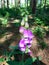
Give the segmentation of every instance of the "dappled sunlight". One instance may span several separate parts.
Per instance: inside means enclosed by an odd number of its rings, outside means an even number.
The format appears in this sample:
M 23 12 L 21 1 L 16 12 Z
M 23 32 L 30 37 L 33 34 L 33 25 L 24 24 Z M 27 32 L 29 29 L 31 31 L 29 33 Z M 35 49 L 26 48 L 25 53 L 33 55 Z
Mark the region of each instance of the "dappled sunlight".
M 49 65 L 49 1 L 47 0 L 37 0 L 39 1 L 33 0 L 22 0 L 24 1 L 20 0 L 9 0 L 5 1 L 7 0 L 3 1 L 5 0 L 0 0 L 0 65 Z
M 12 35 L 13 37 L 13 34 L 11 33 L 8 35 L 6 32 L 5 34 L 2 39 L 1 37 L 0 40 L 0 44 L 4 44 L 5 41 L 11 38 Z

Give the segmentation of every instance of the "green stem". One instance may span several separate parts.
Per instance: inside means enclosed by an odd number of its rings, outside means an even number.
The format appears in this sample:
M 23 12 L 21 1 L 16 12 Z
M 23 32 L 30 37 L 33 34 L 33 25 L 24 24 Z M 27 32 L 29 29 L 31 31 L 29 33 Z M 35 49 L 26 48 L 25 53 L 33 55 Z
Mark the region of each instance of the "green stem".
M 9 60 L 11 56 L 14 51 L 15 50 L 11 51 L 11 52 L 8 57 L 6 61 L 8 61 Z
M 24 65 L 24 52 L 22 55 L 22 65 Z

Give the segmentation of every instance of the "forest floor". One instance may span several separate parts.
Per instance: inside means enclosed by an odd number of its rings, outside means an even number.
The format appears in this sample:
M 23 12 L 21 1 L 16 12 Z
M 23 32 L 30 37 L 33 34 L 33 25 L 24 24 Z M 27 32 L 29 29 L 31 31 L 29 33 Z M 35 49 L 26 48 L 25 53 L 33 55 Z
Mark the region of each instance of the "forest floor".
M 19 43 L 20 37 L 19 28 L 16 28 L 11 24 L 9 25 L 5 28 L 1 28 L 0 30 L 3 31 L 4 29 L 4 32 L 0 34 L 0 58 L 4 57 L 3 56 L 3 52 L 5 51 L 5 49 L 9 50 L 9 46 L 12 46 L 10 45 L 14 46 Z M 40 62 L 41 64 L 39 65 L 49 65 L 49 35 L 46 35 L 44 39 L 44 41 L 47 45 L 47 47 L 43 49 L 39 46 L 38 45 L 38 41 L 36 35 L 33 39 L 32 46 L 31 48 L 32 52 L 32 57 L 36 57 L 41 56 L 42 60 Z M 4 62 L 0 64 L 1 65 L 9 65 L 5 62 Z M 37 65 L 36 62 L 32 65 Z

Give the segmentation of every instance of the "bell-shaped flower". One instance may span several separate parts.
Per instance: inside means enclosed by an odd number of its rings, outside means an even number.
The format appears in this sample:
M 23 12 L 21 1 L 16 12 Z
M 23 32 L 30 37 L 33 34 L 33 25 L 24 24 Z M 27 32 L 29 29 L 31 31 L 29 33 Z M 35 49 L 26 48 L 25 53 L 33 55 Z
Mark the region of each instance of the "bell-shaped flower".
M 25 28 L 21 26 L 19 30 L 19 31 L 22 35 L 23 33 L 25 29 Z
M 32 40 L 26 39 L 21 39 L 19 43 L 19 47 L 21 51 L 25 52 L 27 46 L 29 49 L 31 46 L 31 45 L 30 41 Z
M 25 47 L 21 47 L 20 50 L 23 52 L 25 52 L 26 48 Z
M 28 29 L 23 28 L 25 27 L 20 27 L 19 31 L 22 35 L 23 33 L 23 38 L 21 39 L 19 43 L 19 47 L 22 52 L 29 53 L 30 54 L 31 53 L 30 49 L 33 37 L 34 37 L 33 33 Z
M 21 22 L 21 26 L 24 26 L 25 24 L 24 17 Z
M 28 38 L 32 39 L 34 36 L 32 32 L 28 29 L 27 30 L 25 29 L 23 34 L 24 36 L 24 38 Z
M 24 43 L 25 45 L 24 40 L 25 39 L 21 39 L 19 43 L 19 47 L 24 47 Z
M 27 21 L 25 24 L 25 28 L 29 28 L 29 25 Z

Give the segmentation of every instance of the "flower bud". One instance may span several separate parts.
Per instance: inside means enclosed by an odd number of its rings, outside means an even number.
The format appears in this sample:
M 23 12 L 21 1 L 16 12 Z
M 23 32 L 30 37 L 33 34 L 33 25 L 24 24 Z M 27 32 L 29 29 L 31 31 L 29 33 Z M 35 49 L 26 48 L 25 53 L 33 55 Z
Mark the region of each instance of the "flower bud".
M 25 28 L 29 28 L 29 25 L 27 21 L 25 24 Z
M 21 24 L 21 26 L 24 26 L 25 24 L 24 19 L 22 19 Z

